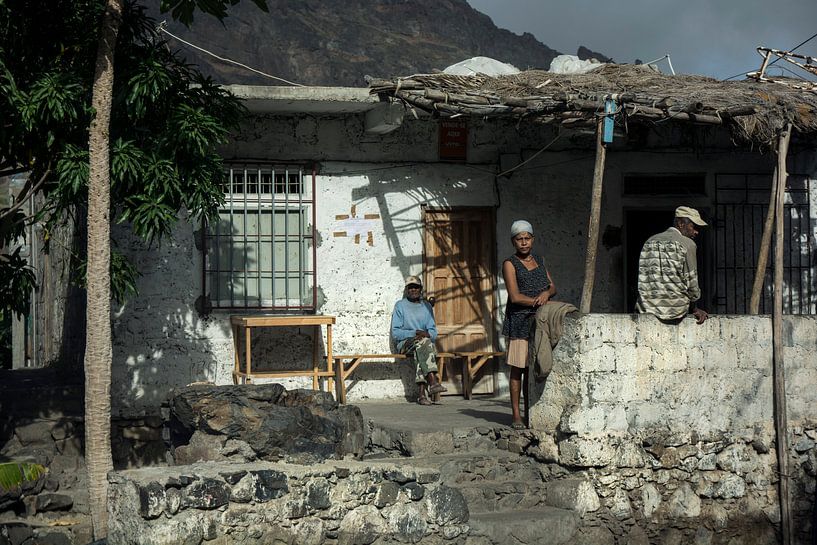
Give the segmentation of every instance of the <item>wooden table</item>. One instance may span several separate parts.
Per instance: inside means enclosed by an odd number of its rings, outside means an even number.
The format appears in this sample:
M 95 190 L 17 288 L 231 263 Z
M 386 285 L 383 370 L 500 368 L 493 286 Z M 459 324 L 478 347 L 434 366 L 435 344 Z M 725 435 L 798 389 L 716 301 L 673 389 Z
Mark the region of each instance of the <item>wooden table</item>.
M 282 378 L 300 376 L 312 376 L 313 389 L 319 389 L 319 377 L 326 377 L 329 382 L 328 386 L 330 391 L 332 387 L 333 368 L 332 341 L 332 327 L 336 320 L 335 316 L 319 315 L 233 315 L 230 320 L 234 339 L 235 367 L 233 374 L 234 383 L 241 381 L 248 383 L 252 382 L 253 377 L 264 378 Z M 252 328 L 259 327 L 316 327 L 313 346 L 313 366 L 311 370 L 289 370 L 252 372 L 251 344 Z M 326 351 L 327 371 L 321 371 L 319 364 L 322 358 L 319 353 L 319 345 L 322 341 L 321 328 L 322 324 L 326 326 Z M 245 361 L 242 368 L 239 334 L 242 328 L 245 335 Z

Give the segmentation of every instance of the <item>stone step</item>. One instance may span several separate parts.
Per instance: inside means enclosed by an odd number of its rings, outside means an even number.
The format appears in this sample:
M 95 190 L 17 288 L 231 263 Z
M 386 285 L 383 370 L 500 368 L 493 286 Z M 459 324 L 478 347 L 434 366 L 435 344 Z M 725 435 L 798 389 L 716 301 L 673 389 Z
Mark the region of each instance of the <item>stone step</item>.
M 476 481 L 471 483 L 452 485 L 461 492 L 471 512 L 485 512 L 510 511 L 522 509 L 530 509 L 544 504 L 546 499 L 546 491 L 545 484 L 541 482 L 513 481 L 494 482 L 490 481 Z
M 472 512 L 469 521 L 472 530 L 470 536 L 481 536 L 496 545 L 559 545 L 568 542 L 575 534 L 579 526 L 580 521 L 578 516 L 571 511 L 549 507 L 541 507 L 536 509 L 517 510 L 494 512 Z
M 514 481 L 543 482 L 540 466 L 532 459 L 508 452 L 495 449 L 491 452 L 457 453 L 419 457 L 389 458 L 388 460 L 393 463 L 435 468 L 439 470 L 441 480 L 451 486 L 487 481 L 494 482 Z

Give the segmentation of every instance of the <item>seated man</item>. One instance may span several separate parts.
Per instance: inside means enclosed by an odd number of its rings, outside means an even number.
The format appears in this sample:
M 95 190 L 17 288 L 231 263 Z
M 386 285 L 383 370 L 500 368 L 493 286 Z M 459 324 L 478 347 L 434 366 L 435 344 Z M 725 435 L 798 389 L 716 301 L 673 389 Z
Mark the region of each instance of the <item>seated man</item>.
M 415 276 L 407 276 L 405 283 L 405 289 L 404 298 L 396 302 L 392 315 L 391 326 L 391 336 L 399 353 L 409 355 L 416 365 L 416 381 L 420 389 L 418 404 L 430 406 L 431 402 L 426 394 L 426 388 L 428 384 L 428 394 L 432 395 L 447 390 L 440 383 L 437 375 L 436 354 L 434 343 L 437 337 L 437 332 L 432 309 L 429 303 L 421 299 L 422 293 L 422 284 L 419 278 Z
M 636 305 L 637 312 L 653 314 L 661 321 L 674 324 L 679 323 L 688 313 L 694 315 L 697 323 L 701 324 L 708 318 L 708 314 L 702 309 L 697 308 L 696 302 L 702 296 L 698 282 L 696 248 L 694 238 L 699 234 L 699 228 L 707 226 L 697 210 L 684 206 L 676 208 L 674 224 L 665 231 L 652 236 L 645 242 L 640 255 L 638 275 L 638 297 Z

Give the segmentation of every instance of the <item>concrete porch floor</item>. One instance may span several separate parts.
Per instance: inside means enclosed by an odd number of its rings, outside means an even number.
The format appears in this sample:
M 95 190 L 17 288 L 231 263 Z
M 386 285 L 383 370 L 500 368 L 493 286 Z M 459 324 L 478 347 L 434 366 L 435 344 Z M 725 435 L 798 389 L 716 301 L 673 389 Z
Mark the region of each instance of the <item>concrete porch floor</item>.
M 511 421 L 510 397 L 476 396 L 469 401 L 457 396 L 443 396 L 440 405 L 422 406 L 414 402 L 408 402 L 401 399 L 359 401 L 352 403 L 360 408 L 364 419 L 381 427 L 407 432 L 451 431 L 466 429 L 472 430 L 479 427 L 490 428 L 509 426 Z

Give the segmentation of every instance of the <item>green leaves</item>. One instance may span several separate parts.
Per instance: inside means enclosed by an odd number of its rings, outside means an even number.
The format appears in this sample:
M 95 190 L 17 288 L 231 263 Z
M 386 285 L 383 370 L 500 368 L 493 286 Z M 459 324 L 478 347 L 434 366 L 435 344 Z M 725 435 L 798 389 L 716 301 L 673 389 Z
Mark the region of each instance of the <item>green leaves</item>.
M 174 82 L 174 78 L 168 66 L 159 59 L 152 56 L 145 59 L 138 65 L 136 73 L 129 79 L 126 91 L 126 103 L 131 109 L 131 117 L 137 119 L 145 116 L 149 108 L 156 102 L 161 100 L 162 95 L 170 90 Z
M 185 151 L 192 154 L 205 155 L 209 153 L 216 144 L 224 142 L 228 133 L 226 127 L 215 117 L 207 113 L 203 107 L 196 107 L 181 103 L 173 110 L 169 124 L 171 131 L 179 145 L 183 147 Z
M 61 72 L 48 72 L 33 83 L 28 93 L 21 93 L 19 99 L 22 103 L 23 119 L 27 130 L 33 130 L 37 124 L 54 125 L 71 124 L 78 121 L 83 110 L 82 99 L 85 91 L 73 73 Z
M 137 146 L 135 142 L 118 138 L 113 143 L 111 150 L 111 180 L 112 186 L 123 185 L 129 188 L 130 186 L 138 181 L 142 175 L 142 171 L 146 160 L 144 151 Z
M 111 284 L 111 295 L 113 300 L 120 304 L 125 303 L 129 298 L 138 294 L 138 289 L 136 283 L 137 278 L 141 275 L 132 263 L 128 260 L 126 256 L 116 249 L 112 247 L 111 252 L 110 272 Z M 72 278 L 72 282 L 79 287 L 85 289 L 87 282 L 87 259 L 79 258 L 73 273 Z
M 24 483 L 33 483 L 43 475 L 47 473 L 47 469 L 43 466 L 39 464 L 22 462 L 6 462 L 0 464 L 0 491 L 6 492 L 23 486 Z
M 35 285 L 35 275 L 34 271 L 20 254 L 23 247 L 19 247 L 9 254 L 0 254 L 0 277 L 3 281 L 0 285 L 0 301 L 3 301 L 3 306 L 19 316 L 26 314 L 28 310 L 28 298 Z
M 148 243 L 157 243 L 170 234 L 184 209 L 194 218 L 213 217 L 224 196 L 220 185 L 224 175 L 217 148 L 238 125 L 245 112 L 241 102 L 173 54 L 139 4 L 127 2 L 116 50 L 113 104 L 110 129 L 111 217 Z M 80 218 L 87 201 L 88 169 L 88 128 L 92 115 L 90 100 L 103 4 L 97 0 L 54 0 L 34 2 L 0 0 L 0 125 L 0 171 L 26 171 L 36 180 L 50 169 L 54 170 L 39 190 L 47 198 L 36 215 L 53 223 L 68 216 Z M 20 256 L 3 256 L 3 278 L 17 279 L 5 287 L 22 290 L 22 296 L 16 299 L 6 290 L 0 300 L 0 308 L 8 308 L 7 301 L 18 309 L 33 284 L 33 276 Z M 237 0 L 164 0 L 161 9 L 174 11 L 172 15 L 191 22 L 195 10 L 222 18 Z M 135 294 L 137 272 L 121 253 L 112 259 L 112 291 L 118 299 Z M 31 220 L 16 214 L 0 222 L 0 234 L 9 233 Z M 260 8 L 267 9 L 265 0 L 253 0 Z

